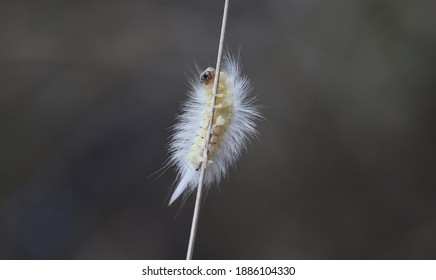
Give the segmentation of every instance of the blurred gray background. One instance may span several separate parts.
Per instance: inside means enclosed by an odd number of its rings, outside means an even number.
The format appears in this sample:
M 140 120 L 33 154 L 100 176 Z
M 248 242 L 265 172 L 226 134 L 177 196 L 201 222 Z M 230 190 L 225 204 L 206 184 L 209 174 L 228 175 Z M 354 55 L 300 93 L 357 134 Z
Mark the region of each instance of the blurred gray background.
M 194 258 L 206 259 L 436 259 L 436 132 L 435 128 L 436 50 L 436 1 L 364 0 L 314 0 L 274 1 L 232 0 L 230 4 L 226 46 L 236 54 L 240 49 L 244 73 L 250 77 L 266 120 L 259 122 L 260 142 L 255 140 L 219 189 L 212 189 L 203 204 Z M 175 174 L 171 168 L 160 177 L 150 176 L 161 167 L 167 156 L 166 143 L 188 86 L 196 62 L 202 69 L 215 63 L 224 1 L 117 1 L 1 0 L 0 8 L 0 259 L 181 259 L 185 257 L 194 199 L 190 198 L 183 207 L 165 205 Z

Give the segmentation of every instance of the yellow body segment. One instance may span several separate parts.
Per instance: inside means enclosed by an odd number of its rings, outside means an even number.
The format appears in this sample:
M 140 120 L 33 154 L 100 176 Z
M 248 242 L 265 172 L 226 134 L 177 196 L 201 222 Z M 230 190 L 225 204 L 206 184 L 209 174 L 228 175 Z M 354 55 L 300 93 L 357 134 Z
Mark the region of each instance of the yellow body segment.
M 206 136 L 210 119 L 213 91 L 213 82 L 215 70 L 212 68 L 207 68 L 202 74 L 200 78 L 204 85 L 204 91 L 207 97 L 207 101 L 204 113 L 204 120 L 198 131 L 189 153 L 188 157 L 190 162 L 197 171 L 199 169 L 203 161 L 211 161 L 216 152 L 228 125 L 232 114 L 233 96 L 227 75 L 223 72 L 220 73 L 220 78 L 217 91 L 214 116 L 212 122 L 212 127 L 209 146 L 208 158 L 203 158 L 203 152 L 206 145 Z

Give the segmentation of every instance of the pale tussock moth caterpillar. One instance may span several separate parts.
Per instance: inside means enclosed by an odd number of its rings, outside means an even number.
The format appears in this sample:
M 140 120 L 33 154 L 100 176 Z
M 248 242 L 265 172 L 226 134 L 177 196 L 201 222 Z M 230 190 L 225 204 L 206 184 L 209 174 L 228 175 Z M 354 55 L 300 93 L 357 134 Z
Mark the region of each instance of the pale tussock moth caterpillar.
M 215 69 L 210 67 L 201 73 L 200 78 L 191 81 L 191 89 L 188 93 L 188 99 L 182 107 L 182 114 L 178 116 L 178 123 L 173 126 L 173 132 L 169 145 L 170 156 L 169 164 L 174 165 L 178 174 L 176 186 L 168 204 L 172 204 L 183 193 L 186 197 L 197 188 L 199 181 L 199 168 L 203 161 L 208 162 L 204 177 L 204 183 L 207 188 L 219 183 L 240 156 L 249 139 L 256 134 L 255 121 L 261 117 L 257 106 L 253 104 L 255 98 L 248 96 L 251 89 L 248 77 L 241 75 L 241 68 L 238 59 L 228 54 L 224 59 L 216 96 L 215 111 L 213 119 L 207 158 L 203 158 L 203 151 L 206 144 L 205 137 L 210 119 L 213 81 L 215 76 Z

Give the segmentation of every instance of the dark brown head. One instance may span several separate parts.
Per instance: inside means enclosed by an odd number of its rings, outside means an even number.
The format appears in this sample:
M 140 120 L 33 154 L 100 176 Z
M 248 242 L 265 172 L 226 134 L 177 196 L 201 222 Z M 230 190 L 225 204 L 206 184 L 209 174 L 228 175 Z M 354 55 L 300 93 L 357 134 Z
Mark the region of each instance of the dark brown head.
M 208 67 L 207 69 L 202 72 L 200 76 L 200 80 L 203 84 L 207 85 L 214 80 L 215 76 L 215 68 L 211 67 Z

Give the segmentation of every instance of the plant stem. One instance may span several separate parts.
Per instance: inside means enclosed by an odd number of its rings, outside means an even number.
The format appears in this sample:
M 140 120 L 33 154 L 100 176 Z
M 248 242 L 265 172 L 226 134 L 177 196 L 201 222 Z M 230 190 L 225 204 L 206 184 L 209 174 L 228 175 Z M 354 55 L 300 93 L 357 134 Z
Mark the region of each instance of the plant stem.
M 203 188 L 203 184 L 205 173 L 206 166 L 208 161 L 208 152 L 211 132 L 215 110 L 216 96 L 218 88 L 219 79 L 220 75 L 225 33 L 227 19 L 229 0 L 225 0 L 223 16 L 220 37 L 217 60 L 216 67 L 216 72 L 213 87 L 213 93 L 211 103 L 211 111 L 209 123 L 206 135 L 206 145 L 203 152 L 203 156 L 204 160 L 201 165 L 200 170 L 199 184 L 197 189 L 197 193 L 190 235 L 186 259 L 191 260 L 193 254 L 196 236 L 201 204 Z

